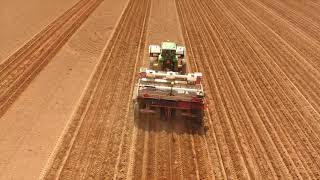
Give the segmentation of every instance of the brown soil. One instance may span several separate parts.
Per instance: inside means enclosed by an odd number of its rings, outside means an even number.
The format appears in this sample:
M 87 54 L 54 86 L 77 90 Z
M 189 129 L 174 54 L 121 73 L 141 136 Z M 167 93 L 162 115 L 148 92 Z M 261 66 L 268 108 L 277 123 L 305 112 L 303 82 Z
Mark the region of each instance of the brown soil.
M 68 39 L 96 7 L 107 7 L 106 0 L 101 5 L 99 0 L 81 0 L 74 11 L 68 12 L 9 58 L 0 68 L 0 96 L 2 116 L 0 127 L 4 127 L 1 140 L 0 178 L 6 178 L 15 166 L 23 167 L 30 165 L 31 158 L 23 157 L 20 149 L 31 148 L 37 163 L 33 173 L 40 172 L 39 167 L 45 167 L 40 178 L 49 179 L 263 179 L 320 179 L 320 74 L 319 53 L 320 4 L 316 1 L 240 0 L 236 1 L 218 0 L 162 0 L 120 1 L 114 4 L 123 4 L 115 11 L 111 11 L 119 20 L 109 40 L 106 35 L 102 35 L 107 29 L 98 30 L 102 36 L 98 43 L 78 46 L 77 40 Z M 168 39 L 186 45 L 188 58 L 189 71 L 199 71 L 203 73 L 207 104 L 203 126 L 199 127 L 189 120 L 178 116 L 169 120 L 163 120 L 156 114 L 134 118 L 131 98 L 138 68 L 147 64 L 146 52 L 148 44 L 156 44 Z M 46 110 L 39 110 L 45 104 L 28 107 L 27 99 L 37 96 L 37 91 L 29 89 L 37 87 L 36 82 L 42 79 L 42 85 L 52 78 L 56 88 L 61 88 L 60 94 L 66 91 L 66 95 L 55 95 L 55 91 L 49 91 L 52 95 L 43 98 L 50 102 Z M 74 54 L 84 61 L 93 57 L 93 63 L 78 65 L 74 63 L 53 66 L 60 59 Z M 69 65 L 68 68 L 75 68 L 75 75 L 66 82 L 67 76 L 60 73 L 44 78 L 50 69 L 67 68 L 62 65 Z M 40 124 L 35 117 L 22 121 L 23 112 L 17 116 L 18 108 L 29 108 L 30 112 L 29 117 L 37 113 L 48 125 Z M 90 36 L 90 30 L 100 29 L 94 26 L 86 33 L 78 31 L 74 34 L 80 38 Z M 55 110 L 57 99 L 63 105 L 60 116 L 55 116 L 59 111 Z M 71 83 L 77 76 L 81 79 L 76 87 Z M 27 146 L 17 145 L 28 140 Z M 42 137 L 40 142 L 32 132 Z M 42 151 L 40 145 L 50 146 Z M 58 51 L 65 54 L 53 57 Z M 23 135 L 14 132 L 22 129 Z M 92 22 L 100 22 L 99 19 L 91 19 Z M 44 131 L 53 128 L 48 134 Z M 62 49 L 61 44 L 68 43 Z M 16 124 L 15 117 L 20 117 Z M 50 86 L 41 88 L 49 90 Z M 50 150 L 53 154 L 48 158 Z M 62 138 L 57 138 L 60 132 Z M 69 44 L 74 48 L 68 49 Z
M 42 1 L 44 0 L 30 0 L 26 2 L 22 2 L 19 0 L 5 0 L 1 2 L 0 11 L 0 40 L 1 38 L 0 47 L 0 64 L 4 61 L 20 47 L 22 46 L 58 16 L 64 12 L 77 2 L 77 0 L 66 0 L 62 1 L 50 0 Z
M 93 72 L 102 52 L 106 42 L 109 38 L 116 23 L 128 0 L 120 0 L 111 6 L 113 0 L 105 0 L 82 25 L 57 54 L 30 84 L 8 110 L 0 119 L 0 179 L 8 179 L 9 176 L 13 179 L 36 179 L 47 161 L 49 156 L 53 150 L 62 131 L 69 121 L 77 105 L 91 74 Z

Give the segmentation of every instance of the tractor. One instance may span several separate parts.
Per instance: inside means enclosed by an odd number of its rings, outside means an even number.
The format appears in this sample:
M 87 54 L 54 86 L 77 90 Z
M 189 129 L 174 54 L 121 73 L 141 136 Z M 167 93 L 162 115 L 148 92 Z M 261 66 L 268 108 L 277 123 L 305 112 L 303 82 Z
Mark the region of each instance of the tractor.
M 185 74 L 186 72 L 186 62 L 184 58 L 185 48 L 186 47 L 181 46 L 177 46 L 177 44 L 173 42 L 167 41 L 166 42 L 162 42 L 160 46 L 158 45 L 150 45 L 149 48 L 149 61 L 150 63 L 149 68 L 155 70 L 169 72 L 167 71 L 178 72 L 181 74 Z
M 202 122 L 204 106 L 205 106 L 204 99 L 204 91 L 201 83 L 202 79 L 202 73 L 198 72 L 186 72 L 186 60 L 184 59 L 185 55 L 185 47 L 177 45 L 175 42 L 166 41 L 161 43 L 161 45 L 149 45 L 149 67 L 141 67 L 138 76 L 138 81 L 134 89 L 133 95 L 133 99 L 135 111 L 135 116 L 141 116 L 141 114 L 152 113 L 160 113 L 160 116 L 166 119 L 170 119 L 178 113 L 183 116 L 190 118 L 198 122 Z

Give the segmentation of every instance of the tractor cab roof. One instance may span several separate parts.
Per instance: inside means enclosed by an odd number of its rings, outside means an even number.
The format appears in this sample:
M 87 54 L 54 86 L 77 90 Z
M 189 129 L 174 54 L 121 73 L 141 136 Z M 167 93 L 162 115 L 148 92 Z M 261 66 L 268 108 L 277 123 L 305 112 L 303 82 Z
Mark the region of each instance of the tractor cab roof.
M 176 50 L 177 46 L 176 43 L 172 42 L 162 42 L 161 45 L 161 49 L 168 50 Z

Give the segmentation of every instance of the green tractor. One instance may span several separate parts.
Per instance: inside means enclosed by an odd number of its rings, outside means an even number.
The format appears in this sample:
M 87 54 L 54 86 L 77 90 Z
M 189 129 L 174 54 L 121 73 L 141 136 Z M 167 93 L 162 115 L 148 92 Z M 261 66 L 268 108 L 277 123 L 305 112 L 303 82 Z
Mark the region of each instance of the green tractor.
M 196 122 L 202 123 L 203 117 L 203 111 L 205 107 L 204 102 L 204 92 L 202 84 L 202 72 L 186 72 L 186 62 L 184 58 L 185 54 L 185 47 L 179 46 L 173 42 L 168 41 L 160 43 L 162 45 L 149 45 L 149 57 L 150 63 L 148 68 L 141 67 L 139 72 L 138 81 L 134 89 L 133 96 L 135 117 L 138 117 L 142 114 L 155 114 L 159 113 L 161 117 L 168 119 L 178 116 L 192 119 Z
M 158 45 L 151 45 L 150 44 L 149 49 L 150 67 L 149 68 L 154 70 L 167 72 L 170 71 L 177 72 L 181 74 L 186 74 L 186 62 L 184 58 L 185 54 L 185 47 L 181 46 L 176 46 L 178 45 L 174 42 L 166 41 L 167 42 L 162 42 L 160 46 Z

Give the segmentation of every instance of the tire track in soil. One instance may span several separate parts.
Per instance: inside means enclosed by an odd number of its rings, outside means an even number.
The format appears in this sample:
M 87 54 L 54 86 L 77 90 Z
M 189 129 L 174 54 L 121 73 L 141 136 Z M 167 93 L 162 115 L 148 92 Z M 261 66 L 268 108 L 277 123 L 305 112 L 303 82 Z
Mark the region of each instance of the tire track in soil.
M 89 16 L 98 6 L 103 0 L 83 0 L 80 1 L 49 25 L 4 62 L 0 66 L 0 103 L 1 101 L 0 110 L 0 116 L 3 115 L 10 106 L 15 100 L 48 63 L 73 34 Z
M 150 4 L 150 0 L 142 1 L 130 1 L 118 25 L 112 38 L 109 43 L 96 72 L 90 84 L 74 118 L 70 125 L 68 130 L 64 137 L 61 145 L 54 159 L 51 167 L 45 175 L 45 179 L 62 178 L 70 179 L 107 178 L 123 178 L 126 163 L 122 161 L 122 153 L 126 153 L 127 147 L 131 140 L 132 120 L 126 114 L 131 112 L 127 102 L 131 100 L 131 92 L 123 89 L 127 87 L 133 87 L 133 83 L 135 78 L 135 70 L 142 62 L 142 51 L 144 48 L 146 30 L 145 25 L 149 15 Z

